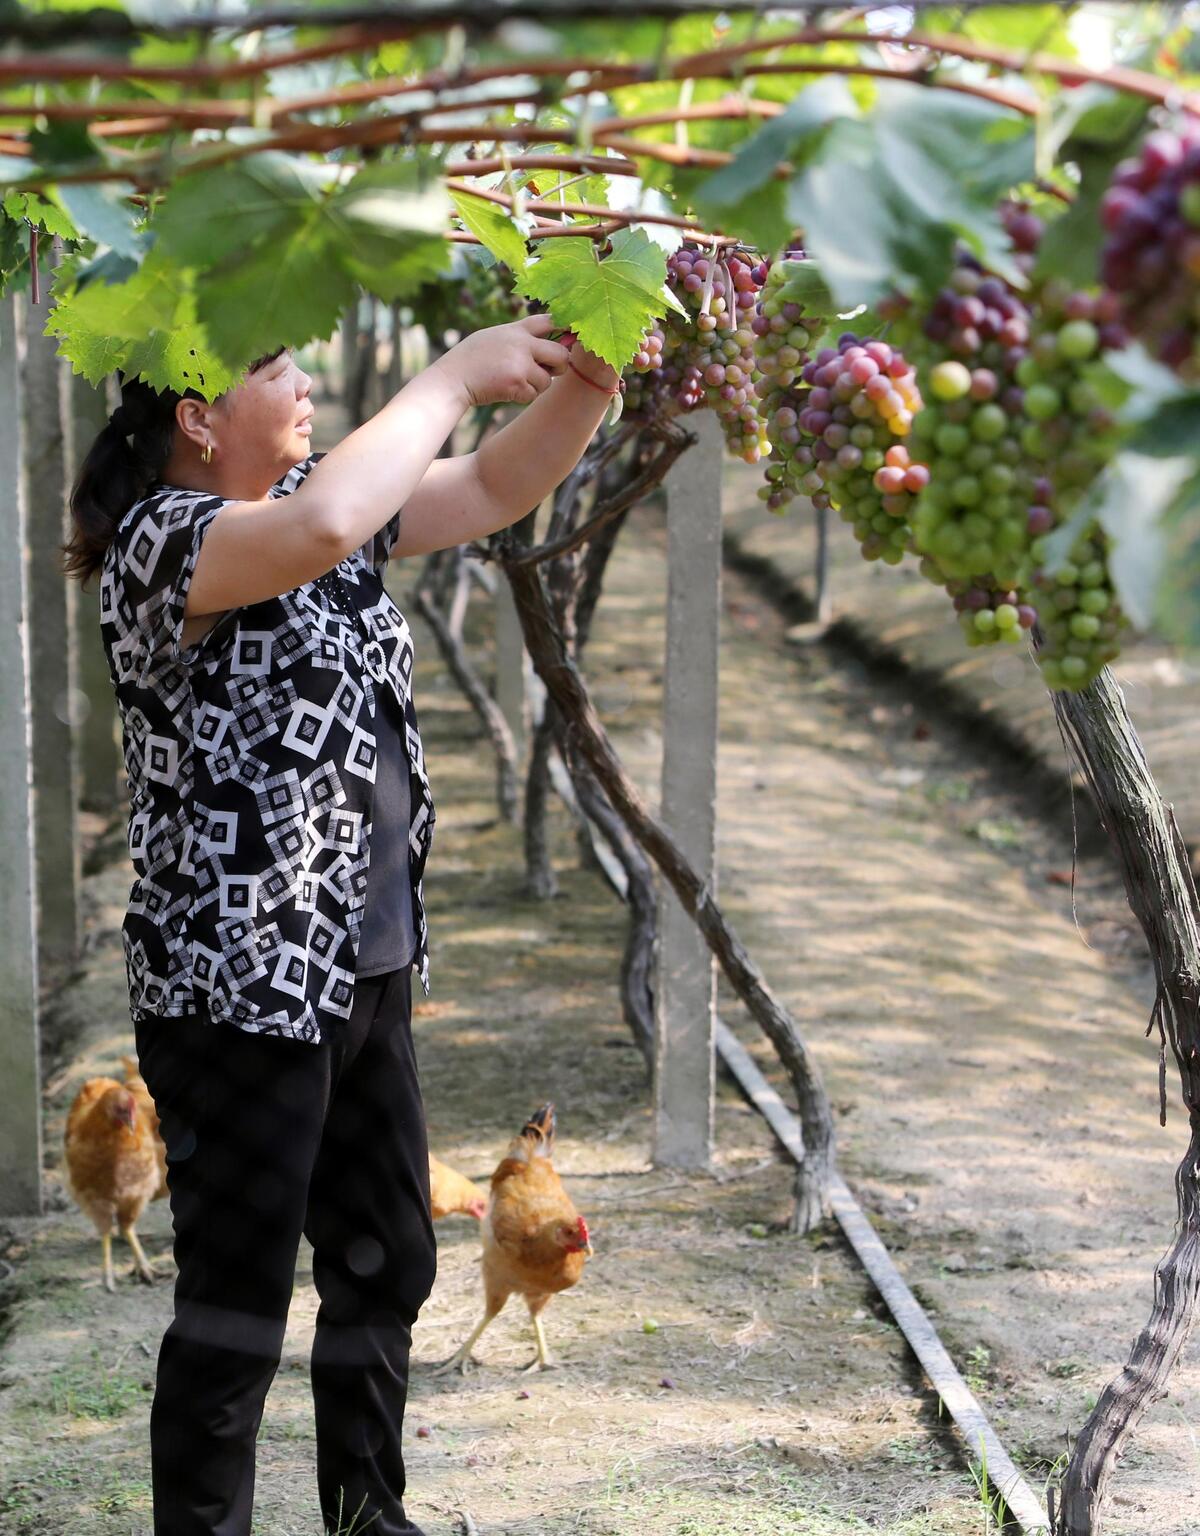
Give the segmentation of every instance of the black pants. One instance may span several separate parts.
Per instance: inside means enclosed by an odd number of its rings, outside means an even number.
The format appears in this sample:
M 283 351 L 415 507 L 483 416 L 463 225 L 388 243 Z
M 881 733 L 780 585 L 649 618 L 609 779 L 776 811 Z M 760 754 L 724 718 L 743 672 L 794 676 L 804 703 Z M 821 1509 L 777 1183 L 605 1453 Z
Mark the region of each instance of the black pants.
M 310 1366 L 316 1423 L 318 1497 L 326 1531 L 384 1536 L 422 1536 L 403 1510 L 405 1475 L 401 1446 L 412 1325 L 435 1280 L 436 1248 L 430 1209 L 426 1131 L 411 1029 L 411 974 L 409 968 L 357 982 L 352 1016 L 319 1045 L 250 1034 L 202 1016 L 141 1021 L 136 1028 L 138 1061 L 161 1118 L 166 1147 L 177 1275 L 174 1318 L 162 1340 L 150 1423 L 155 1536 L 250 1536 L 257 1435 L 268 1390 L 280 1360 L 301 1232 L 313 1243 L 313 1278 L 320 1301 Z

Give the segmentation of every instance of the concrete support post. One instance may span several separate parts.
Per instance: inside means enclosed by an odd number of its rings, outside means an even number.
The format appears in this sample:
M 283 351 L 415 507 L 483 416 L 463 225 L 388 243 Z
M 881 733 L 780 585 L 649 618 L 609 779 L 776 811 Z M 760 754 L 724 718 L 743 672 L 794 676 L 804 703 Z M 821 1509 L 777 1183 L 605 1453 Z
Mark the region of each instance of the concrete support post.
M 96 576 L 78 594 L 77 634 L 81 721 L 78 736 L 82 806 L 105 815 L 114 809 L 119 795 L 120 754 L 115 699 L 100 636 L 99 619 L 99 582 Z M 80 374 L 70 375 L 70 434 L 68 478 L 72 484 L 88 449 L 108 419 L 109 406 L 104 387 L 94 389 Z
M 75 679 L 75 632 L 76 582 L 64 578 L 60 550 L 67 532 L 66 421 L 69 406 L 64 363 L 56 354 L 56 341 L 42 334 L 46 309 L 27 307 L 24 385 L 25 494 L 28 520 L 33 769 L 39 965 L 50 976 L 72 966 L 78 953 L 80 932 L 79 900 L 80 854 L 77 825 L 78 787 L 73 722 L 79 712 Z
M 0 1214 L 42 1214 L 42 1162 L 38 1033 L 31 741 L 31 700 L 26 559 L 26 513 L 21 472 L 22 447 L 21 376 L 18 345 L 18 297 L 0 298 L 0 464 L 11 492 L 0 497 L 0 846 L 4 851 L 4 877 L 0 882 Z
M 512 733 L 518 767 L 524 759 L 526 740 L 526 660 L 521 626 L 509 581 L 500 578 L 495 585 L 496 700 Z
M 674 464 L 666 480 L 668 512 L 668 588 L 663 740 L 662 818 L 691 863 L 715 894 L 715 862 L 718 656 L 721 576 L 721 477 L 724 448 L 720 426 L 712 411 L 700 411 L 686 423 L 700 441 Z M 654 1079 L 653 1161 L 660 1166 L 703 1168 L 710 1164 L 712 1147 L 716 974 L 713 956 L 690 915 L 685 913 L 673 891 L 660 888 Z

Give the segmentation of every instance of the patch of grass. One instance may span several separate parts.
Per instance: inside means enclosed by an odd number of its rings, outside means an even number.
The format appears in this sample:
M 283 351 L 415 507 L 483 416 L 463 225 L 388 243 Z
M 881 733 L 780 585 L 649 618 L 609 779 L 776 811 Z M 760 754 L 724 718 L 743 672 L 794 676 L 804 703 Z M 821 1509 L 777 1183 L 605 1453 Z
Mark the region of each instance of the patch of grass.
M 152 1486 L 148 1481 L 115 1479 L 96 1501 L 97 1510 L 106 1513 L 118 1513 L 133 1510 L 151 1511 L 152 1505 Z
M 88 1360 L 61 1367 L 53 1372 L 48 1381 L 51 1411 L 57 1417 L 96 1420 L 110 1420 L 122 1418 L 145 1400 L 145 1391 L 140 1381 L 108 1370 L 101 1359 L 99 1349 L 93 1346 Z
M 924 790 L 925 797 L 933 804 L 938 805 L 946 803 L 963 803 L 970 800 L 972 793 L 971 783 L 966 778 L 949 778 L 935 781 L 927 785 Z
M 1000 849 L 1013 849 L 1021 847 L 1024 841 L 1024 831 L 1014 822 L 1004 819 L 983 818 L 968 827 L 968 834 L 990 847 Z
M 964 1378 L 969 1389 L 978 1395 L 990 1385 L 993 1376 L 991 1353 L 984 1345 L 978 1344 L 969 1351 L 966 1357 L 966 1368 Z

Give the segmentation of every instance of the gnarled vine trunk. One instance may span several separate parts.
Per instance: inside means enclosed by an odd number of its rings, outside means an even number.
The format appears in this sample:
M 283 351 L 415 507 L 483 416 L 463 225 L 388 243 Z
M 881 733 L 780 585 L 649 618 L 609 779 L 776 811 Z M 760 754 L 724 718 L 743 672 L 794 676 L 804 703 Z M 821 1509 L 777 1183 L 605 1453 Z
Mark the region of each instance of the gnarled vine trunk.
M 1200 1290 L 1200 912 L 1188 857 L 1172 812 L 1158 792 L 1118 687 L 1108 670 L 1080 694 L 1055 694 L 1055 711 L 1085 774 L 1120 863 L 1129 902 L 1145 933 L 1156 974 L 1157 992 L 1150 1027 L 1159 1029 L 1163 1124 L 1166 1120 L 1166 1048 L 1169 1043 L 1180 1075 L 1183 1101 L 1189 1117 L 1190 1142 L 1176 1173 L 1178 1224 L 1175 1240 L 1155 1270 L 1153 1307 L 1122 1371 L 1105 1389 L 1076 1442 L 1051 1514 L 1057 1536 L 1099 1536 L 1108 1481 L 1122 1452 L 1145 1412 L 1161 1397 L 1193 1327 Z

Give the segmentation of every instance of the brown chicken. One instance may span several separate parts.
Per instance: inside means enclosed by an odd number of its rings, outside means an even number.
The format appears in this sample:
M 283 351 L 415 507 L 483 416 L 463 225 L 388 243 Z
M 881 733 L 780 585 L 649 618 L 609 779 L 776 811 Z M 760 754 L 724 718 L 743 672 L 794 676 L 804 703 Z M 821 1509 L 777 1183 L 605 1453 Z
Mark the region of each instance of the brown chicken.
M 99 1232 L 102 1244 L 103 1282 L 107 1290 L 116 1291 L 112 1261 L 112 1230 L 114 1221 L 134 1253 L 134 1272 L 147 1284 L 156 1278 L 135 1231 L 135 1223 L 159 1187 L 160 1171 L 151 1129 L 130 1088 L 110 1077 L 87 1079 L 78 1092 L 68 1114 L 64 1140 L 67 1183 L 75 1199 Z
M 480 1221 L 486 1211 L 487 1196 L 480 1187 L 430 1153 L 429 1166 L 432 1215 L 435 1221 L 454 1213 L 467 1214 Z
M 160 1172 L 160 1183 L 152 1199 L 156 1200 L 168 1196 L 166 1148 L 160 1132 L 159 1119 L 154 1101 L 140 1072 L 135 1058 L 123 1055 L 122 1062 L 125 1074 L 125 1084 L 134 1095 L 152 1133 Z
M 540 1314 L 552 1296 L 576 1284 L 592 1251 L 587 1225 L 566 1193 L 552 1163 L 555 1128 L 554 1106 L 548 1103 L 533 1113 L 492 1175 L 488 1206 L 481 1225 L 485 1311 L 482 1319 L 458 1351 L 438 1369 L 438 1375 L 456 1368 L 465 1372 L 474 1344 L 514 1293 L 522 1296 L 530 1312 L 537 1343 L 537 1356 L 527 1369 L 543 1369 L 550 1363 Z

